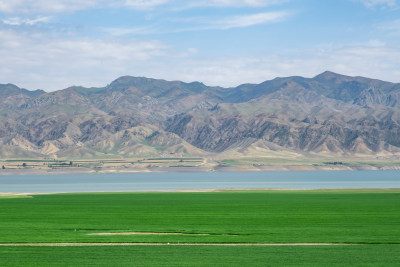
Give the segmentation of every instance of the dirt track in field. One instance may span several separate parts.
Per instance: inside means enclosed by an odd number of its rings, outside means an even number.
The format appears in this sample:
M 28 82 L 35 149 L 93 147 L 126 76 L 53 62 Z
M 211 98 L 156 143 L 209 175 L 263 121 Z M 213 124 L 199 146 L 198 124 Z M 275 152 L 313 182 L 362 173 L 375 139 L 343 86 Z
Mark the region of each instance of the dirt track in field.
M 211 234 L 195 233 L 170 233 L 152 232 L 117 232 L 113 233 L 90 233 L 86 235 L 101 235 L 99 236 L 108 235 L 203 235 L 209 235 Z
M 335 243 L 170 243 L 110 243 L 1 243 L 0 246 L 18 246 L 41 247 L 47 247 L 58 246 L 62 247 L 71 246 L 333 246 L 356 245 L 363 245 L 361 244 Z

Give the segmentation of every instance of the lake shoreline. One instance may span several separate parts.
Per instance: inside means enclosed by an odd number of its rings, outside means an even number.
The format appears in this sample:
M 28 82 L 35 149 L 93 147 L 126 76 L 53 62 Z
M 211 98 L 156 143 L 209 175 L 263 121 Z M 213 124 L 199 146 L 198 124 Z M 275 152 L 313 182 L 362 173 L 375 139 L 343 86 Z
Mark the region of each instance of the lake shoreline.
M 0 176 L 0 192 L 7 193 L 15 192 L 24 193 L 52 193 L 95 192 L 125 192 L 134 191 L 139 192 L 152 191 L 156 192 L 165 191 L 191 191 L 216 190 L 269 189 L 336 189 L 345 188 L 349 189 L 360 188 L 400 188 L 400 177 L 397 170 L 379 171 L 366 170 L 362 171 L 309 171 L 304 170 L 300 171 L 248 172 L 169 172 L 123 173 L 117 173 L 61 174 L 57 173 L 28 175 L 6 175 Z
M 128 173 L 183 173 L 232 172 L 287 172 L 310 171 L 375 171 L 396 170 L 400 170 L 400 165 L 383 165 L 379 166 L 365 164 L 367 165 L 321 165 L 317 166 L 305 165 L 281 165 L 259 166 L 219 166 L 215 167 L 199 166 L 167 166 L 140 168 L 131 167 L 115 168 L 94 168 L 76 167 L 54 168 L 29 168 L 7 169 L 0 170 L 0 176 L 5 175 L 38 175 L 73 174 L 105 174 Z
M 236 192 L 252 192 L 283 191 L 293 192 L 300 191 L 302 192 L 307 191 L 327 191 L 331 192 L 340 191 L 369 191 L 399 191 L 400 188 L 319 188 L 301 189 L 279 188 L 232 188 L 230 189 L 194 189 L 172 190 L 159 190 L 137 191 L 99 191 L 77 192 L 55 192 L 37 193 L 21 192 L 23 193 L 15 192 L 0 192 L 0 197 L 7 197 L 16 196 L 27 197 L 37 195 L 44 195 L 67 194 L 88 194 L 127 193 L 203 193 Z

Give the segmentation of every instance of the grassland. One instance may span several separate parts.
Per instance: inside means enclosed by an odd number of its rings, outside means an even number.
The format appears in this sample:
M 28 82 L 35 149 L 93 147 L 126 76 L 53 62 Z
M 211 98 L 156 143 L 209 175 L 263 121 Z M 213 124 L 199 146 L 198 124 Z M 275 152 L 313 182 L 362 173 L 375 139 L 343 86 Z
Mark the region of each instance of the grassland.
M 0 266 L 53 265 L 159 265 L 204 266 L 217 265 L 280 265 L 284 264 L 307 265 L 337 264 L 368 265 L 396 265 L 400 259 L 400 190 L 388 190 L 248 191 L 240 191 L 189 193 L 104 193 L 37 195 L 21 198 L 0 198 L 0 243 L 58 243 L 62 242 L 107 243 L 122 242 L 141 243 L 170 243 L 171 246 L 94 247 L 89 245 L 82 247 L 18 247 L 0 246 Z M 318 246 L 260 247 L 232 246 L 228 247 L 212 246 L 173 246 L 179 243 L 339 243 L 358 244 L 347 246 Z M 94 233 L 112 233 L 116 232 L 176 233 L 169 235 L 142 234 L 138 235 L 88 235 Z
M 298 246 L 284 247 L 217 247 L 207 246 L 197 247 L 191 246 L 127 247 L 11 247 L 0 248 L 0 263 L 4 266 L 397 266 L 400 261 L 400 246 L 386 245 L 367 245 L 365 246 L 344 246 L 328 247 L 320 246 L 302 247 Z
M 397 159 L 380 159 L 371 157 L 369 158 L 350 158 L 326 157 L 320 156 L 318 157 L 297 157 L 287 158 L 283 157 L 279 158 L 275 157 L 245 157 L 230 159 L 224 159 L 219 162 L 223 165 L 230 166 L 299 166 L 339 166 L 353 168 L 360 166 L 369 166 L 378 168 L 384 166 L 400 166 L 400 161 Z

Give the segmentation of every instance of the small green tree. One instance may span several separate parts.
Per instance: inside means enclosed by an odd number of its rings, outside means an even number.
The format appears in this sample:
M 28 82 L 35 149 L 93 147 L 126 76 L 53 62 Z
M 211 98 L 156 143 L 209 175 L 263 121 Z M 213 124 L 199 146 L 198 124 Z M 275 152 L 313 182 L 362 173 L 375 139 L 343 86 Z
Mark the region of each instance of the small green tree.
M 73 165 L 73 161 L 70 161 L 69 164 L 71 167 Z
M 22 166 L 25 167 L 28 165 L 25 163 L 23 163 Z
M 6 166 L 2 165 L 2 169 L 5 169 L 5 167 Z

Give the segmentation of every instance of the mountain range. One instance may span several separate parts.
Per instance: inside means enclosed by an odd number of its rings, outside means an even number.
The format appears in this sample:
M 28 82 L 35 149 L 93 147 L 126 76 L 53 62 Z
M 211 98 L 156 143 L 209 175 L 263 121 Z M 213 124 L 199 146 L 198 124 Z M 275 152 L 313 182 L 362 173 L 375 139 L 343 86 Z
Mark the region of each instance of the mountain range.
M 400 84 L 361 77 L 350 77 L 327 71 L 313 78 L 293 77 L 277 78 L 258 84 L 243 84 L 234 88 L 211 87 L 199 82 L 190 83 L 126 76 L 120 77 L 105 87 L 87 88 L 76 86 L 48 93 L 42 90 L 30 91 L 11 84 L 0 84 L 0 157 L 5 158 L 86 158 L 139 157 L 173 155 L 269 156 L 275 153 L 321 155 L 400 155 Z

